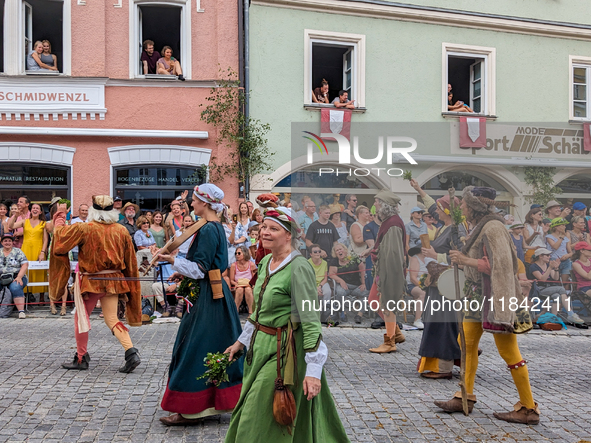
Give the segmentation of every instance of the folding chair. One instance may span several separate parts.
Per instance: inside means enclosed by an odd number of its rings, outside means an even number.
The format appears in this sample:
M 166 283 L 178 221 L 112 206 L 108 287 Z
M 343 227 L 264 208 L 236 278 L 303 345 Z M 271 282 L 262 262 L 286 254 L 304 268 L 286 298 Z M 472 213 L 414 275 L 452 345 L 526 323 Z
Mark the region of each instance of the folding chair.
M 49 261 L 28 261 L 27 277 L 28 283 L 23 289 L 28 288 L 38 287 L 49 286 L 48 272 L 45 272 L 45 279 L 48 281 L 40 282 L 30 282 L 30 271 L 36 271 L 41 270 L 48 271 L 49 267 Z M 28 300 L 28 296 L 29 290 L 25 295 L 25 310 L 27 310 Z
M 573 289 L 570 294 L 572 308 L 575 313 L 580 316 L 591 316 L 591 297 L 584 292 L 578 290 L 578 287 L 576 278 L 575 271 L 571 270 L 571 279 L 576 283 L 573 283 L 573 287 L 576 287 L 577 289 Z

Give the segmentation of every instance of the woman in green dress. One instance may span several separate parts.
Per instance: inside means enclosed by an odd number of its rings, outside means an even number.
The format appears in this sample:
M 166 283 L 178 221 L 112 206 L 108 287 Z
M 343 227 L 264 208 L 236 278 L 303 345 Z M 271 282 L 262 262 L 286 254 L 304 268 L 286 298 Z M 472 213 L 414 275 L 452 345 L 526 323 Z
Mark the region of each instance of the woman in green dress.
M 315 274 L 310 264 L 294 247 L 298 226 L 287 207 L 266 210 L 260 236 L 263 246 L 271 251 L 259 264 L 258 277 L 254 292 L 255 308 L 237 341 L 225 351 L 231 357 L 246 346 L 248 350 L 244 367 L 243 385 L 238 403 L 234 410 L 225 443 L 262 441 L 275 443 L 292 442 L 308 443 L 313 442 L 333 443 L 349 442 L 328 387 L 323 369 L 328 353 L 326 346 L 322 340 L 319 313 L 311 307 L 318 309 L 318 297 L 315 282 Z M 273 402 L 277 369 L 277 329 L 281 335 L 280 357 L 282 378 L 286 387 L 294 394 L 296 415 L 291 427 L 279 425 L 274 419 Z M 288 338 L 293 334 L 293 342 Z

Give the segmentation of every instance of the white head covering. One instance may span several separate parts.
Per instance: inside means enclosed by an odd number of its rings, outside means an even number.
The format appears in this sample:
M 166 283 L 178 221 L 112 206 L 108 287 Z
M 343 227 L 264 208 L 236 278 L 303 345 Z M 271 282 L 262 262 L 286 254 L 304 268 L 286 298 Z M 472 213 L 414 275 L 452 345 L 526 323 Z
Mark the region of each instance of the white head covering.
M 207 183 L 197 186 L 195 186 L 193 194 L 198 198 L 203 201 L 209 204 L 213 210 L 217 213 L 223 212 L 225 218 L 227 219 L 227 206 L 221 201 L 224 197 L 224 192 L 220 188 L 215 185 L 211 183 Z

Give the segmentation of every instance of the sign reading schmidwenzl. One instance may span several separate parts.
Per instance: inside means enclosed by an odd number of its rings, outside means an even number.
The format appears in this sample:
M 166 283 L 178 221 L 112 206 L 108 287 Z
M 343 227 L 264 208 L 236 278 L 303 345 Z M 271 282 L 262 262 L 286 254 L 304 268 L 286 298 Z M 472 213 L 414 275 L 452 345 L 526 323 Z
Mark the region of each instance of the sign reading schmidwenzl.
M 16 79 L 10 78 L 0 78 L 0 113 L 12 114 L 71 113 L 85 113 L 98 114 L 103 119 L 106 112 L 105 103 L 105 87 L 106 79 L 101 79 L 39 78 Z
M 560 128 L 558 124 L 541 124 L 537 125 L 527 124 L 506 125 L 502 124 L 488 124 L 486 129 L 487 145 L 484 149 L 459 148 L 459 134 L 458 125 L 451 130 L 451 154 L 465 154 L 471 150 L 475 155 L 513 157 L 555 158 L 562 160 L 581 158 L 589 158 L 590 151 L 585 151 L 583 147 L 583 130 L 576 128 Z

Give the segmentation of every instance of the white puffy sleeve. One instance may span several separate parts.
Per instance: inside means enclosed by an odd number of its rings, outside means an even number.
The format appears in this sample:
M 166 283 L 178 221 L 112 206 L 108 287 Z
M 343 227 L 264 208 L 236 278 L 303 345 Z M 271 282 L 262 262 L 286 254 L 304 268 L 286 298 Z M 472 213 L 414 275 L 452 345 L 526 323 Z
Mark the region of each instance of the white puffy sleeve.
M 176 257 L 172 265 L 172 269 L 178 272 L 187 277 L 195 279 L 204 279 L 204 273 L 199 267 L 197 263 L 191 261 L 184 258 Z
M 246 321 L 242 332 L 238 339 L 238 341 L 244 345 L 245 346 L 250 346 L 250 343 L 252 335 L 255 329 L 254 325 L 249 321 Z
M 313 352 L 308 352 L 305 354 L 306 370 L 306 376 L 313 377 L 321 380 L 322 370 L 324 365 L 327 359 L 328 355 L 328 351 L 327 347 L 321 339 L 317 351 Z

